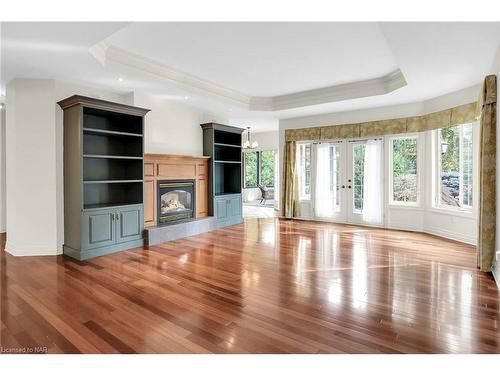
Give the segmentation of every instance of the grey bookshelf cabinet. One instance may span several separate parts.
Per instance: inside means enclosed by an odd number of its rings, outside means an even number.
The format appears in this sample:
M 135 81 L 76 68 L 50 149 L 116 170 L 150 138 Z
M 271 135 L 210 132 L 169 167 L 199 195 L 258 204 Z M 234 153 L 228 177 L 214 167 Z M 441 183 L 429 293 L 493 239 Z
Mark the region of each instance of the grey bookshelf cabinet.
M 63 249 L 65 255 L 81 260 L 143 245 L 144 216 L 143 197 L 144 117 L 149 110 L 76 95 L 63 100 L 58 103 L 64 112 L 64 227 L 65 238 Z
M 241 223 L 243 222 L 242 209 L 242 162 L 241 135 L 245 129 L 214 123 L 201 124 L 203 131 L 203 148 L 204 156 L 210 156 L 210 172 L 209 199 L 208 204 L 209 214 L 216 217 L 218 227 L 222 227 Z

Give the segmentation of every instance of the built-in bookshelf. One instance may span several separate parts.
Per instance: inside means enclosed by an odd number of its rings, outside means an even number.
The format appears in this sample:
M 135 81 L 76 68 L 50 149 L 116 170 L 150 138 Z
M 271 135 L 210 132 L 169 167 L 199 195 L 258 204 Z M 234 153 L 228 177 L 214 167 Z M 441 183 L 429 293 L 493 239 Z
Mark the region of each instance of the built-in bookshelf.
M 149 110 L 80 96 L 74 96 L 59 102 L 64 111 L 64 169 L 65 191 L 65 254 L 82 259 L 142 244 L 143 214 L 144 116 Z
M 202 124 L 203 134 L 204 156 L 211 156 L 211 185 L 209 188 L 209 209 L 210 215 L 216 216 L 218 227 L 239 223 L 242 221 L 241 193 L 242 189 L 242 160 L 241 135 L 244 129 L 213 123 Z
M 143 204 L 143 125 L 142 116 L 136 116 L 93 108 L 83 107 L 83 160 L 84 208 L 115 205 Z

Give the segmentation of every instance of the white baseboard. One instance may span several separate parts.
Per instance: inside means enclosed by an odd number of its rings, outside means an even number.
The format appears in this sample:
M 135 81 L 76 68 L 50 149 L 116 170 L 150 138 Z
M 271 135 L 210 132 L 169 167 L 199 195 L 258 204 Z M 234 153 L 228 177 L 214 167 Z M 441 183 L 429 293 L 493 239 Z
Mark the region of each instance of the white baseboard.
M 404 225 L 389 225 L 385 227 L 385 229 L 394 230 L 401 230 L 421 233 L 425 233 L 430 234 L 464 243 L 476 246 L 477 238 L 450 231 L 441 229 L 433 228 L 427 228 L 423 229 Z M 309 217 L 300 217 L 292 219 L 308 221 L 329 222 L 335 224 L 358 225 L 363 226 L 367 226 L 353 223 L 348 223 L 322 219 L 317 219 Z
M 425 233 L 425 232 L 422 228 L 414 227 L 407 225 L 389 225 L 385 227 L 387 228 L 385 229 L 396 230 L 408 231 L 412 232 Z
M 449 239 L 469 244 L 475 246 L 476 246 L 477 239 L 473 237 L 468 236 L 458 233 L 446 230 L 433 228 L 425 228 L 424 232 Z
M 500 289 L 500 265 L 497 260 L 493 266 L 492 269 L 492 273 L 495 280 L 498 288 Z
M 14 256 L 53 256 L 63 254 L 62 249 L 57 249 L 57 247 L 52 247 L 48 246 L 15 244 L 9 241 L 7 236 L 7 241 L 5 245 L 5 251 Z

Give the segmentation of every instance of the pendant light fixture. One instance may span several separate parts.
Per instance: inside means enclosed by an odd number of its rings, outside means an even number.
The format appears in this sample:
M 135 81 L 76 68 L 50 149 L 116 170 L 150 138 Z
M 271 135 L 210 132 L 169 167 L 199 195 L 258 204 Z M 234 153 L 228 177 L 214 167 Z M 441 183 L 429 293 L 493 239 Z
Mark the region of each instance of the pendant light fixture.
M 253 149 L 258 147 L 258 142 L 256 141 L 251 142 L 250 139 L 250 127 L 247 127 L 247 139 L 243 144 L 243 148 L 248 149 Z

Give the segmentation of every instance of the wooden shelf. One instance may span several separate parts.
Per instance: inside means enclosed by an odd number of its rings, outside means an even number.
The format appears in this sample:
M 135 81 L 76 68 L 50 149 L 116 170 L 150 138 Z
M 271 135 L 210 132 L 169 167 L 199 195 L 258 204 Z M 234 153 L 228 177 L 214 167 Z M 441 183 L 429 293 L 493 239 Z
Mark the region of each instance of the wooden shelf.
M 127 132 L 113 131 L 109 130 L 105 130 L 90 128 L 83 128 L 84 133 L 93 134 L 113 135 L 120 136 L 126 136 L 139 137 L 143 137 L 143 135 L 142 134 L 138 134 Z
M 99 209 L 117 207 L 134 206 L 138 203 L 123 202 L 121 203 L 99 204 L 88 204 L 84 205 L 84 210 L 88 210 Z
M 216 163 L 220 163 L 235 164 L 241 164 L 241 161 L 228 161 L 218 160 L 213 161 Z
M 86 158 L 95 158 L 114 159 L 124 159 L 137 160 L 141 160 L 144 158 L 141 156 L 127 156 L 107 155 L 87 154 L 84 154 L 83 157 Z
M 214 143 L 214 146 L 222 146 L 227 147 L 240 148 L 241 150 L 242 146 L 241 145 L 237 145 L 221 143 Z
M 141 183 L 144 181 L 141 179 L 137 180 L 90 180 L 84 181 L 84 184 L 97 184 L 116 183 Z

